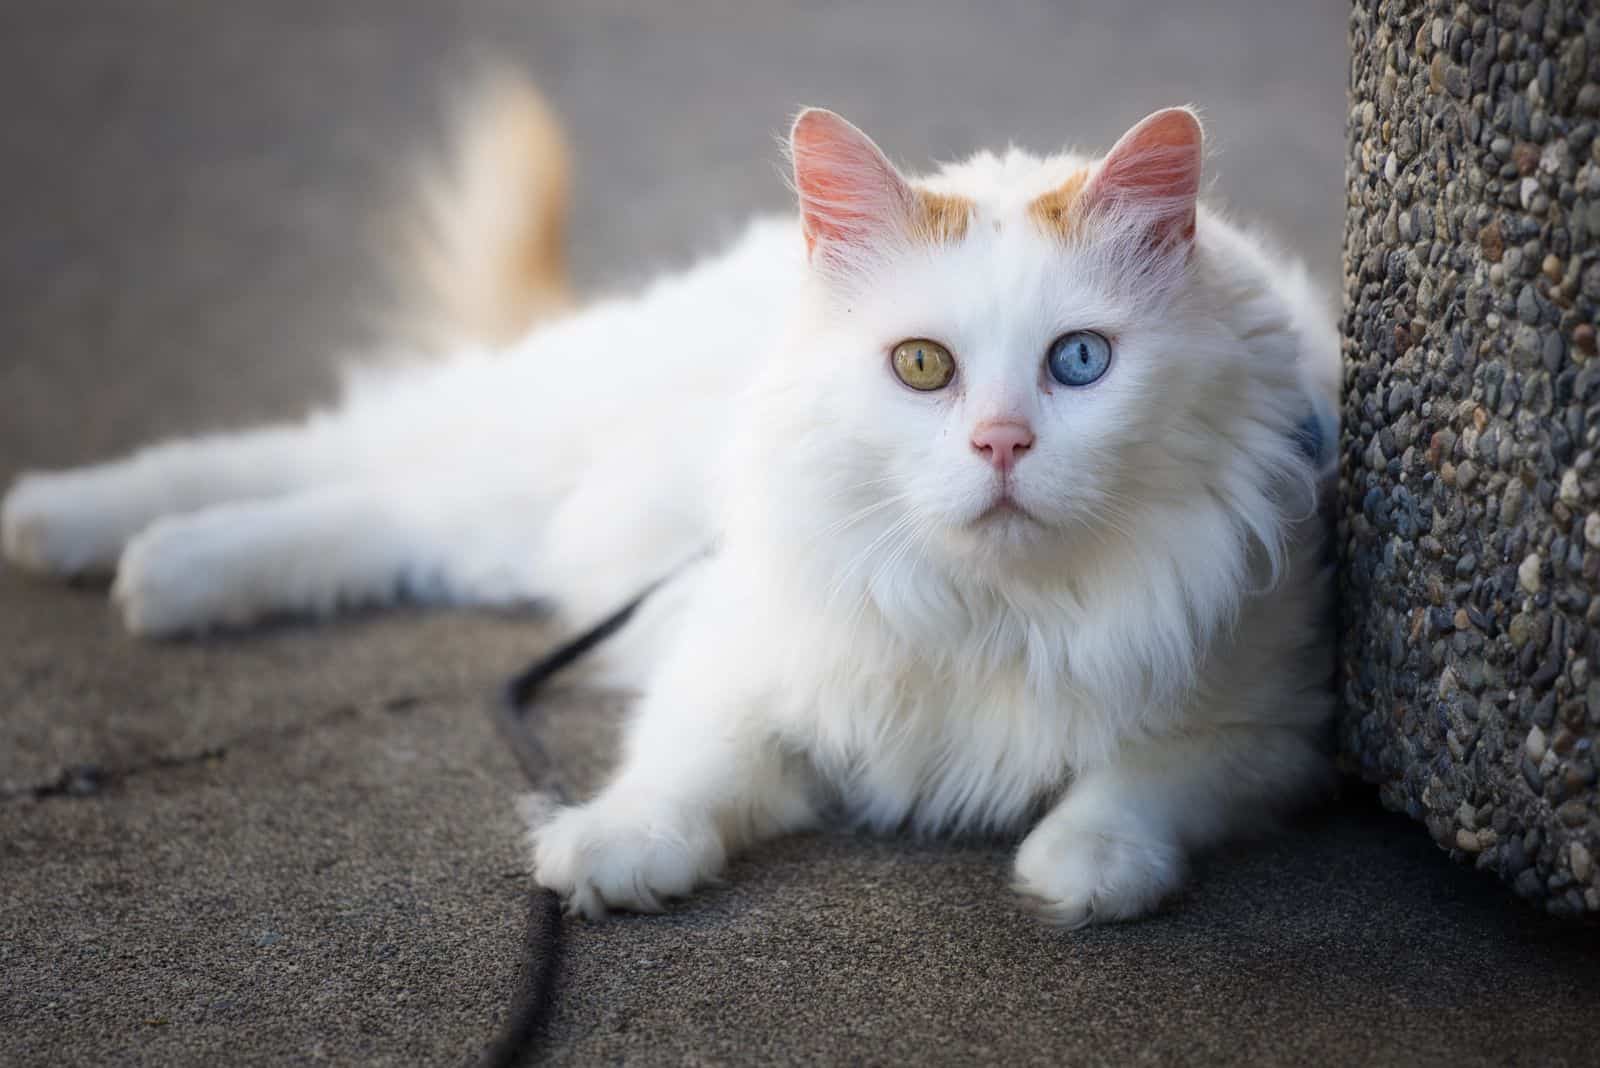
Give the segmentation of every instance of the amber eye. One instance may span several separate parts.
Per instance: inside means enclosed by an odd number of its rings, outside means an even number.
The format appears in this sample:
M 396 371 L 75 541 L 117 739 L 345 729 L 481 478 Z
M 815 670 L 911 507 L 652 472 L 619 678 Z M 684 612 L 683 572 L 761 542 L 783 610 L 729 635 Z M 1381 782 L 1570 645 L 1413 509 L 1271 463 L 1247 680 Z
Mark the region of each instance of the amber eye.
M 947 386 L 955 374 L 955 363 L 951 354 L 944 346 L 927 339 L 912 339 L 901 343 L 892 350 L 891 361 L 896 376 L 910 388 L 920 391 L 934 391 Z

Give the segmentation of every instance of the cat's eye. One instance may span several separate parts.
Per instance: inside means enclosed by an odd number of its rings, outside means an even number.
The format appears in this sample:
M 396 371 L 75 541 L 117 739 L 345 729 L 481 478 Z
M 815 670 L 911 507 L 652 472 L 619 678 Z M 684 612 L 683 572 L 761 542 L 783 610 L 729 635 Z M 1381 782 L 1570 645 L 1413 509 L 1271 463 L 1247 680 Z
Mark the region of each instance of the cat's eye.
M 1111 361 L 1111 344 L 1104 336 L 1091 331 L 1074 331 L 1061 336 L 1052 343 L 1047 356 L 1047 362 L 1050 373 L 1058 382 L 1071 387 L 1087 386 L 1100 378 L 1106 373 Z
M 910 388 L 920 391 L 934 391 L 947 386 L 955 374 L 955 363 L 951 354 L 944 346 L 927 339 L 911 339 L 896 345 L 891 354 L 891 363 L 896 376 Z

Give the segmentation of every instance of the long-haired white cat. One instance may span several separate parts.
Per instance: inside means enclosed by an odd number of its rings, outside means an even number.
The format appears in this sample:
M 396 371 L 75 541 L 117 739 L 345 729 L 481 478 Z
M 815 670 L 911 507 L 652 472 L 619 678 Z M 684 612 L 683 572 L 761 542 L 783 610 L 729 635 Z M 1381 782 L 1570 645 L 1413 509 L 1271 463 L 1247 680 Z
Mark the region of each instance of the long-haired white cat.
M 1301 273 L 1198 204 L 1203 135 L 1190 110 L 1162 110 L 1134 126 L 1104 158 L 983 154 L 916 180 L 900 173 L 862 132 L 828 111 L 803 111 L 790 135 L 799 218 L 756 221 L 729 250 L 644 290 L 517 331 L 559 296 L 560 155 L 534 100 L 502 97 L 475 132 L 430 272 L 462 336 L 446 360 L 354 375 L 341 405 L 296 425 L 162 444 L 93 468 L 22 476 L 3 502 L 4 552 L 18 566 L 58 574 L 116 570 L 113 594 L 133 632 L 160 636 L 406 598 L 459 605 L 551 600 L 573 625 L 598 619 L 659 578 L 673 576 L 606 652 L 609 677 L 641 692 L 618 770 L 603 792 L 533 831 L 535 876 L 584 914 L 653 909 L 716 876 L 736 849 L 837 816 L 870 828 L 1022 833 L 1014 880 L 1051 920 L 1070 925 L 1141 915 L 1180 884 L 1188 855 L 1317 791 L 1329 777 L 1322 746 L 1332 659 L 1319 503 L 1331 453 L 1337 351 L 1329 321 Z

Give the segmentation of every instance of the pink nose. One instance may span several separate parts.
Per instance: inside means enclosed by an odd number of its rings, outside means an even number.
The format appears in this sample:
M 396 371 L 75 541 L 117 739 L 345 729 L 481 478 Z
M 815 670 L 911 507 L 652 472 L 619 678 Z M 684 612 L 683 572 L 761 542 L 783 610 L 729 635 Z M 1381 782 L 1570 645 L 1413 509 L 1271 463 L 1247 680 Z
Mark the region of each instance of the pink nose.
M 1015 422 L 1004 421 L 984 423 L 975 428 L 971 438 L 972 447 L 998 471 L 1004 473 L 1010 470 L 1021 456 L 1034 443 L 1034 435 L 1028 426 Z

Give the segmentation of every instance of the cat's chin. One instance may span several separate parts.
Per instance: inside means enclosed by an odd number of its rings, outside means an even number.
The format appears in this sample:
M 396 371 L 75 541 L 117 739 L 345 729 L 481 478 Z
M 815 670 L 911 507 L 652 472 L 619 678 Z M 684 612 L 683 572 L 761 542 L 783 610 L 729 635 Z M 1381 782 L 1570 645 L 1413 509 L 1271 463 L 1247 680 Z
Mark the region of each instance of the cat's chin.
M 1032 523 L 1036 522 L 1033 517 L 1024 507 L 1009 496 L 1001 498 L 977 516 L 973 521 L 974 525 L 1003 523 L 1016 519 Z
M 992 504 L 973 517 L 952 527 L 946 537 L 950 547 L 959 554 L 999 562 L 1029 555 L 1038 545 L 1047 532 L 1047 527 L 1022 505 L 1009 497 Z

